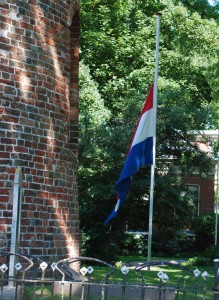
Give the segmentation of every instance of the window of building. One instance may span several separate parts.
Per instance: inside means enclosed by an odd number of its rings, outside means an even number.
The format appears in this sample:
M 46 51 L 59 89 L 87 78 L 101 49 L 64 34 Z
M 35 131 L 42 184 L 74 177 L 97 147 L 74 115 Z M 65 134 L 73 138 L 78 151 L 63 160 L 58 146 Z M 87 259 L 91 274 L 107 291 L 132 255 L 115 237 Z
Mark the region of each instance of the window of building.
M 195 205 L 197 210 L 197 214 L 199 215 L 199 211 L 200 197 L 200 187 L 199 185 L 187 184 L 186 185 L 187 193 L 191 198 L 193 201 Z

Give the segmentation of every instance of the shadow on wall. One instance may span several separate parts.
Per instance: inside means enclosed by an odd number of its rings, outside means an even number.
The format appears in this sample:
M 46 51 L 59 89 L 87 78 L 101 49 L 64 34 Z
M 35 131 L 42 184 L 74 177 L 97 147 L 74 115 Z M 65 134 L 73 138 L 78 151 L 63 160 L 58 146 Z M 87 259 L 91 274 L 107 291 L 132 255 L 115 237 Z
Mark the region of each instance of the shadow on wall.
M 37 6 L 34 1 L 24 2 L 20 1 L 15 12 L 13 5 L 5 5 L 5 9 L 1 10 L 1 20 L 4 25 L 2 34 L 5 40 L 4 49 L 0 50 L 2 69 L 5 73 L 6 78 L 3 85 L 2 108 L 2 120 L 5 125 L 4 130 L 7 134 L 7 140 L 1 142 L 5 145 L 5 172 L 10 174 L 6 179 L 12 183 L 5 188 L 5 199 L 0 199 L 2 211 L 8 212 L 7 217 L 1 219 L 1 228 L 8 234 L 11 223 L 11 216 L 12 204 L 8 200 L 16 167 L 21 165 L 24 176 L 24 194 L 22 206 L 21 243 L 22 251 L 27 254 L 50 256 L 74 256 L 79 254 L 79 238 L 77 184 L 77 160 L 78 86 L 79 1 L 71 1 L 70 7 L 65 1 L 48 5 L 43 1 L 38 1 Z

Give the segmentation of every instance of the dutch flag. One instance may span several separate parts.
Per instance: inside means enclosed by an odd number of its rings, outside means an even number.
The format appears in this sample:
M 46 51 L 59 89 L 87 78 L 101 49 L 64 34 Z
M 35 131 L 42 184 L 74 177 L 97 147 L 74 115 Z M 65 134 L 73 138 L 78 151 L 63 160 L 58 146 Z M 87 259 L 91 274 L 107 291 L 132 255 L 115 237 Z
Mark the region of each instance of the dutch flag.
M 120 207 L 126 199 L 130 186 L 131 180 L 131 176 L 137 173 L 138 169 L 147 165 L 152 165 L 154 157 L 153 156 L 153 149 L 155 134 L 155 111 L 153 103 L 153 95 L 154 85 L 152 85 L 144 105 L 134 133 L 131 145 L 128 154 L 127 158 L 121 173 L 115 189 L 117 194 L 117 202 L 115 207 L 103 224 L 106 224 L 113 218 L 117 216 Z

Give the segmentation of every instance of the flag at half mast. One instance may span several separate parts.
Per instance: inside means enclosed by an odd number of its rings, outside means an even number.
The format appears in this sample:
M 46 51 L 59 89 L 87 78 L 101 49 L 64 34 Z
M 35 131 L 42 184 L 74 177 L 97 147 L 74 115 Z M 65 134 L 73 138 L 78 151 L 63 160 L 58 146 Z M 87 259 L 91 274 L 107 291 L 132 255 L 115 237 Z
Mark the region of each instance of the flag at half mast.
M 136 126 L 135 130 L 126 161 L 123 168 L 118 181 L 116 185 L 117 202 L 115 207 L 103 224 L 106 224 L 113 218 L 117 216 L 120 207 L 126 199 L 130 186 L 131 180 L 131 176 L 137 173 L 138 169 L 147 165 L 152 165 L 154 157 L 153 153 L 154 149 L 155 129 L 156 124 L 155 117 L 155 109 L 153 103 L 153 97 L 154 85 L 152 85 L 150 89 L 142 110 L 140 117 Z

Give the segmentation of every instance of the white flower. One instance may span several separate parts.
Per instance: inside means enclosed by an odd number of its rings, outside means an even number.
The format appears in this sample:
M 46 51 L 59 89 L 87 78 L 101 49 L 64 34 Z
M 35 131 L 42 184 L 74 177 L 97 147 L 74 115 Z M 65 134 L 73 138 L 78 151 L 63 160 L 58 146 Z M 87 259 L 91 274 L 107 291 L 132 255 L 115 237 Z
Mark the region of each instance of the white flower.
M 135 236 L 134 234 L 134 239 L 140 239 L 141 237 L 141 235 L 137 234 Z
M 121 268 L 123 264 L 122 261 L 119 261 L 115 263 L 115 265 L 117 268 Z

